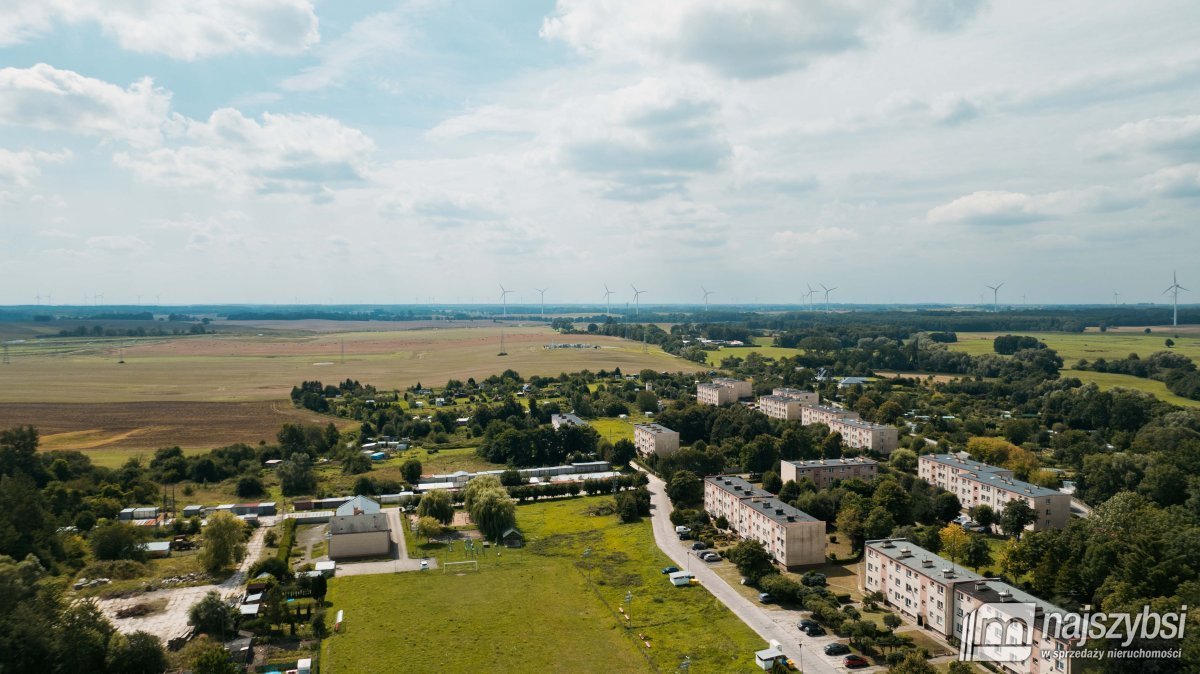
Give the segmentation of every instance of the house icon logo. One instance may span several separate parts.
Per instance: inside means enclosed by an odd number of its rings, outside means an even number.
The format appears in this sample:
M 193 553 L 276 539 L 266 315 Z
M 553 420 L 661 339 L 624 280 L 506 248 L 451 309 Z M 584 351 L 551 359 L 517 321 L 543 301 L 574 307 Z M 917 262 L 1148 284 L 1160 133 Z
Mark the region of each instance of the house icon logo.
M 1016 663 L 1028 660 L 1032 656 L 1035 619 L 1035 604 L 1023 602 L 984 603 L 964 616 L 960 636 L 959 659 L 963 661 Z

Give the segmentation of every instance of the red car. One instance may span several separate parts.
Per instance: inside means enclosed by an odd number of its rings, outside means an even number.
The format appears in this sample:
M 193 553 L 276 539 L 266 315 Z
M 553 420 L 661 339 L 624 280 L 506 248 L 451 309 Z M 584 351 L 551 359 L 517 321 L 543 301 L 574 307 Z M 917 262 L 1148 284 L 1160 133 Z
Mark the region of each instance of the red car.
M 844 657 L 843 662 L 844 666 L 851 669 L 871 666 L 870 664 L 866 659 L 858 655 L 852 654 Z

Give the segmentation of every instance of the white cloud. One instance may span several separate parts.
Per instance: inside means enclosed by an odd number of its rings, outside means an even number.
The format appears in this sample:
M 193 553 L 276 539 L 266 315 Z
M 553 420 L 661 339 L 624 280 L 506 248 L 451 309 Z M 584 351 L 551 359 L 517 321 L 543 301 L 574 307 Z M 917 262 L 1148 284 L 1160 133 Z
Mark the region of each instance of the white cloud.
M 85 251 L 97 251 L 114 254 L 136 254 L 146 252 L 150 246 L 140 237 L 133 235 L 117 235 L 102 235 L 89 237 L 85 242 Z
M 279 193 L 300 192 L 319 196 L 326 186 L 360 183 L 365 179 L 367 161 L 374 148 L 374 142 L 363 133 L 329 117 L 264 113 L 258 121 L 232 108 L 223 108 L 212 113 L 207 121 L 188 120 L 184 133 L 166 146 L 143 152 L 119 152 L 114 155 L 115 163 L 156 184 L 187 186 L 208 185 L 235 192 Z
M 1025 193 L 1005 191 L 977 191 L 931 209 L 927 215 L 928 222 L 935 224 L 958 223 L 976 225 L 1016 225 L 1083 213 L 1094 213 L 1118 211 L 1136 206 L 1140 202 L 1136 197 L 1125 195 L 1106 187 L 1093 187 L 1080 190 L 1070 190 L 1031 195 Z
M 1151 193 L 1169 197 L 1200 197 L 1200 163 L 1191 163 L 1163 168 L 1141 179 L 1138 184 L 1145 190 Z
M 316 49 L 318 64 L 304 69 L 300 73 L 287 78 L 280 85 L 285 91 L 309 91 L 321 89 L 333 85 L 343 85 L 348 75 L 362 71 L 365 62 L 382 59 L 403 50 L 412 38 L 404 21 L 405 13 L 400 10 L 377 13 L 361 19 L 335 40 L 323 44 Z
M 33 3 L 16 0 L 0 4 L 0 46 L 22 43 L 49 31 L 56 23 L 71 24 L 93 23 L 125 49 L 136 52 L 162 54 L 173 58 L 187 60 L 236 52 L 287 54 L 300 52 L 319 40 L 317 17 L 309 0 L 206 0 L 202 2 L 177 2 L 153 0 L 42 0 Z
M 20 187 L 26 187 L 30 185 L 31 181 L 40 175 L 40 167 L 45 164 L 62 162 L 68 160 L 73 156 L 69 149 L 53 153 L 37 151 L 11 151 L 0 147 L 0 185 L 6 185 Z
M 138 145 L 154 145 L 160 141 L 165 129 L 178 119 L 170 113 L 171 94 L 155 87 L 149 78 L 140 79 L 125 89 L 101 80 L 90 78 L 69 70 L 61 70 L 46 64 L 38 64 L 27 69 L 11 68 L 0 69 L 0 123 L 48 130 L 118 139 Z
M 864 47 L 873 33 L 902 21 L 945 32 L 963 26 L 984 3 L 980 0 L 915 0 L 888 7 L 861 0 L 761 0 L 752 4 L 739 0 L 692 0 L 684 3 L 671 0 L 558 0 L 555 13 L 544 20 L 540 33 L 544 39 L 561 41 L 582 53 L 616 60 L 649 63 L 677 62 L 700 65 L 725 76 L 749 79 L 772 76 L 805 68 L 817 60 Z
M 1150 118 L 1124 124 L 1102 135 L 1097 144 L 1104 153 L 1117 153 L 1127 151 L 1148 151 L 1171 156 L 1194 159 L 1200 159 L 1200 115 L 1161 117 Z
M 829 226 L 806 231 L 783 230 L 772 235 L 772 241 L 779 247 L 790 249 L 795 249 L 810 246 L 859 240 L 861 237 L 857 232 L 843 227 Z

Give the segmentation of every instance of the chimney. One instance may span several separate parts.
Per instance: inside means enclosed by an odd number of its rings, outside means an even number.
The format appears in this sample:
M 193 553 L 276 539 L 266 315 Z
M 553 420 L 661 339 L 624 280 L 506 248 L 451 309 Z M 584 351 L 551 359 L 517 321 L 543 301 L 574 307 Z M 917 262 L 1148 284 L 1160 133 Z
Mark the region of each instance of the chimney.
M 933 566 L 933 561 L 927 558 L 922 560 L 922 566 L 927 568 Z

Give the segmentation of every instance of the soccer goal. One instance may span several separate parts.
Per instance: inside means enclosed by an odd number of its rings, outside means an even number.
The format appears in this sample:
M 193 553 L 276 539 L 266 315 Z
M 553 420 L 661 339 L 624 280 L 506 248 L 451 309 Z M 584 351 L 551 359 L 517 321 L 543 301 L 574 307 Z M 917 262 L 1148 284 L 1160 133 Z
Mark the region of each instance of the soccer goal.
M 467 560 L 469 561 L 445 562 L 442 565 L 444 575 L 447 573 L 452 566 L 458 567 L 463 566 L 469 566 L 471 570 L 478 571 L 478 562 L 474 560 Z

